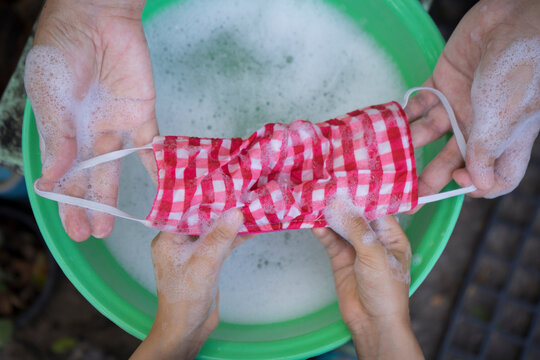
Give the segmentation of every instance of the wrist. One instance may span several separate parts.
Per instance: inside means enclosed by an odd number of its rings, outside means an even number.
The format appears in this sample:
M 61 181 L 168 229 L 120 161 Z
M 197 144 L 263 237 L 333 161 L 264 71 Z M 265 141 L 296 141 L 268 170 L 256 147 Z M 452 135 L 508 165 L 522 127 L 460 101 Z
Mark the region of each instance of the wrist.
M 132 19 L 140 19 L 146 2 L 146 0 L 47 0 L 44 10 L 52 9 L 55 11 L 70 11 L 83 14 L 87 16 L 98 18 L 101 17 L 120 17 Z
M 365 322 L 363 326 L 358 327 L 352 334 L 353 340 L 357 353 L 358 359 L 393 359 L 397 358 L 404 359 L 419 359 L 424 357 L 418 344 L 410 323 L 409 315 L 405 316 L 395 316 L 391 318 L 380 318 Z
M 171 344 L 163 338 L 150 331 L 150 332 L 144 340 L 135 351 L 130 358 L 130 360 L 160 359 L 160 360 L 181 358 L 184 359 L 189 359 L 186 349 L 181 348 L 178 346 L 171 346 Z

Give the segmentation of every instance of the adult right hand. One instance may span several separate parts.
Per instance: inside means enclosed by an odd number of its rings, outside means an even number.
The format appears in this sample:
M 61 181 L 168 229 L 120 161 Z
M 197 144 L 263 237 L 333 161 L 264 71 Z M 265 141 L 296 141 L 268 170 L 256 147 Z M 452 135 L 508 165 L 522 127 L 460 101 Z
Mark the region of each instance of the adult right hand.
M 423 170 L 418 180 L 420 196 L 437 193 L 453 178 L 462 187 L 474 184 L 478 189 L 471 196 L 491 198 L 510 192 L 517 186 L 523 177 L 529 161 L 533 144 L 540 130 L 540 21 L 540 2 L 536 0 L 480 0 L 463 18 L 447 43 L 431 76 L 424 85 L 438 89 L 445 94 L 453 107 L 459 124 L 467 142 L 467 156 L 465 162 L 453 137 L 444 148 Z M 411 123 L 411 133 L 414 147 L 421 147 L 434 141 L 450 131 L 449 119 L 437 96 L 427 92 L 419 92 L 411 100 L 405 110 Z
M 409 294 L 411 249 L 408 239 L 393 216 L 387 216 L 368 224 L 364 219 L 353 211 L 352 205 L 340 200 L 334 200 L 326 210 L 325 216 L 331 228 L 318 228 L 313 231 L 325 248 L 330 259 L 334 275 L 334 280 L 341 314 L 351 333 L 359 359 L 422 359 L 423 355 L 410 325 L 409 308 Z
M 155 95 L 151 62 L 141 20 L 145 0 L 124 1 L 120 0 L 48 0 L 44 6 L 37 28 L 33 47 L 27 57 L 25 73 L 25 86 L 35 114 L 39 134 L 42 160 L 42 175 L 37 185 L 41 190 L 58 192 L 76 197 L 87 198 L 116 207 L 119 176 L 119 161 L 100 165 L 93 169 L 75 172 L 70 170 L 76 163 L 104 153 L 120 149 L 130 141 L 137 147 L 149 143 L 158 132 L 155 114 Z M 59 204 L 60 216 L 67 234 L 76 241 L 86 240 L 90 235 L 100 238 L 108 236 L 112 230 L 114 220 L 112 216 L 68 205 Z M 141 155 L 141 159 L 152 175 L 156 172 L 151 152 Z

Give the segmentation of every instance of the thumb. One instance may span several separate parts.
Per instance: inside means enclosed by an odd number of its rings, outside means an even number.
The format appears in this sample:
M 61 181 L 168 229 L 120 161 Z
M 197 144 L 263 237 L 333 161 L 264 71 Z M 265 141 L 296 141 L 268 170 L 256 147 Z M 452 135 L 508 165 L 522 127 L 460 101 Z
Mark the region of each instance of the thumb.
M 207 233 L 201 236 L 201 251 L 207 258 L 223 260 L 231 247 L 243 222 L 243 217 L 242 213 L 239 209 L 233 208 L 223 213 L 215 222 Z
M 385 251 L 376 234 L 367 222 L 362 218 L 352 201 L 343 199 L 336 199 L 329 204 L 325 211 L 325 218 L 331 228 L 349 242 L 355 250 L 357 258 L 360 262 L 373 270 L 379 270 L 383 269 L 385 262 Z
M 467 155 L 466 164 L 473 183 L 481 190 L 488 191 L 496 184 L 495 175 L 495 169 L 496 161 L 517 137 L 526 135 L 528 130 L 526 124 L 526 119 L 536 110 L 531 101 L 531 89 L 535 88 L 535 71 L 528 57 L 514 56 L 513 43 L 504 38 L 500 40 L 491 41 L 483 55 L 475 74 L 471 89 L 471 102 L 473 110 L 473 124 L 467 146 Z
M 411 249 L 409 241 L 406 235 L 396 219 L 393 215 L 388 215 L 373 221 L 370 224 L 373 229 L 384 246 L 395 258 L 400 264 L 408 269 L 410 265 L 411 255 Z
M 480 190 L 487 191 L 494 185 L 494 168 L 496 157 L 494 153 L 486 145 L 484 140 L 480 139 L 475 139 L 472 135 L 467 145 L 466 168 L 474 185 Z

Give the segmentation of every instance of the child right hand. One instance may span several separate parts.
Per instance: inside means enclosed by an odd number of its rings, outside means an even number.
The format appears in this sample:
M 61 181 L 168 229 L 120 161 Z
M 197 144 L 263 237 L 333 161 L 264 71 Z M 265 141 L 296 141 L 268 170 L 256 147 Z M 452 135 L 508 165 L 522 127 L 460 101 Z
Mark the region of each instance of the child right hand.
M 394 217 L 390 216 L 368 223 L 361 217 L 345 210 L 349 207 L 338 200 L 332 203 L 327 210 L 335 214 L 326 217 L 330 226 L 338 231 L 341 235 L 328 228 L 313 229 L 313 232 L 324 246 L 330 259 L 334 275 L 334 280 L 341 314 L 351 333 L 359 359 L 418 359 L 424 357 L 411 328 L 408 303 L 409 299 L 410 267 L 411 251 L 409 241 Z

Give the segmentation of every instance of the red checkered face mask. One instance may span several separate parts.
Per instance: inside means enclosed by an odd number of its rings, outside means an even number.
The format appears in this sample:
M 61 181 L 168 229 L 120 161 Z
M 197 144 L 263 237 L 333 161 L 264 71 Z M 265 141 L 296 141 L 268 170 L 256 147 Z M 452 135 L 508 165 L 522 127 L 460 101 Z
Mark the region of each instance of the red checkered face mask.
M 245 221 L 239 233 L 252 233 L 327 226 L 324 214 L 325 209 L 334 198 L 342 198 L 352 202 L 364 218 L 370 221 L 386 215 L 412 210 L 419 203 L 415 160 L 408 123 L 402 107 L 396 101 L 361 109 L 316 125 L 300 119 L 288 125 L 276 123 L 266 125 L 246 139 L 218 139 L 177 136 L 155 137 L 152 144 L 141 148 L 121 150 L 94 158 L 79 164 L 78 170 L 119 158 L 137 150 L 153 149 L 158 171 L 158 190 L 150 214 L 144 219 L 136 219 L 113 207 L 60 194 L 43 192 L 35 187 L 36 193 L 47 198 L 139 221 L 150 227 L 166 231 L 196 235 L 200 234 L 223 212 L 232 208 L 241 208 Z M 467 188 L 445 194 L 439 194 L 419 200 L 423 203 L 471 191 Z

